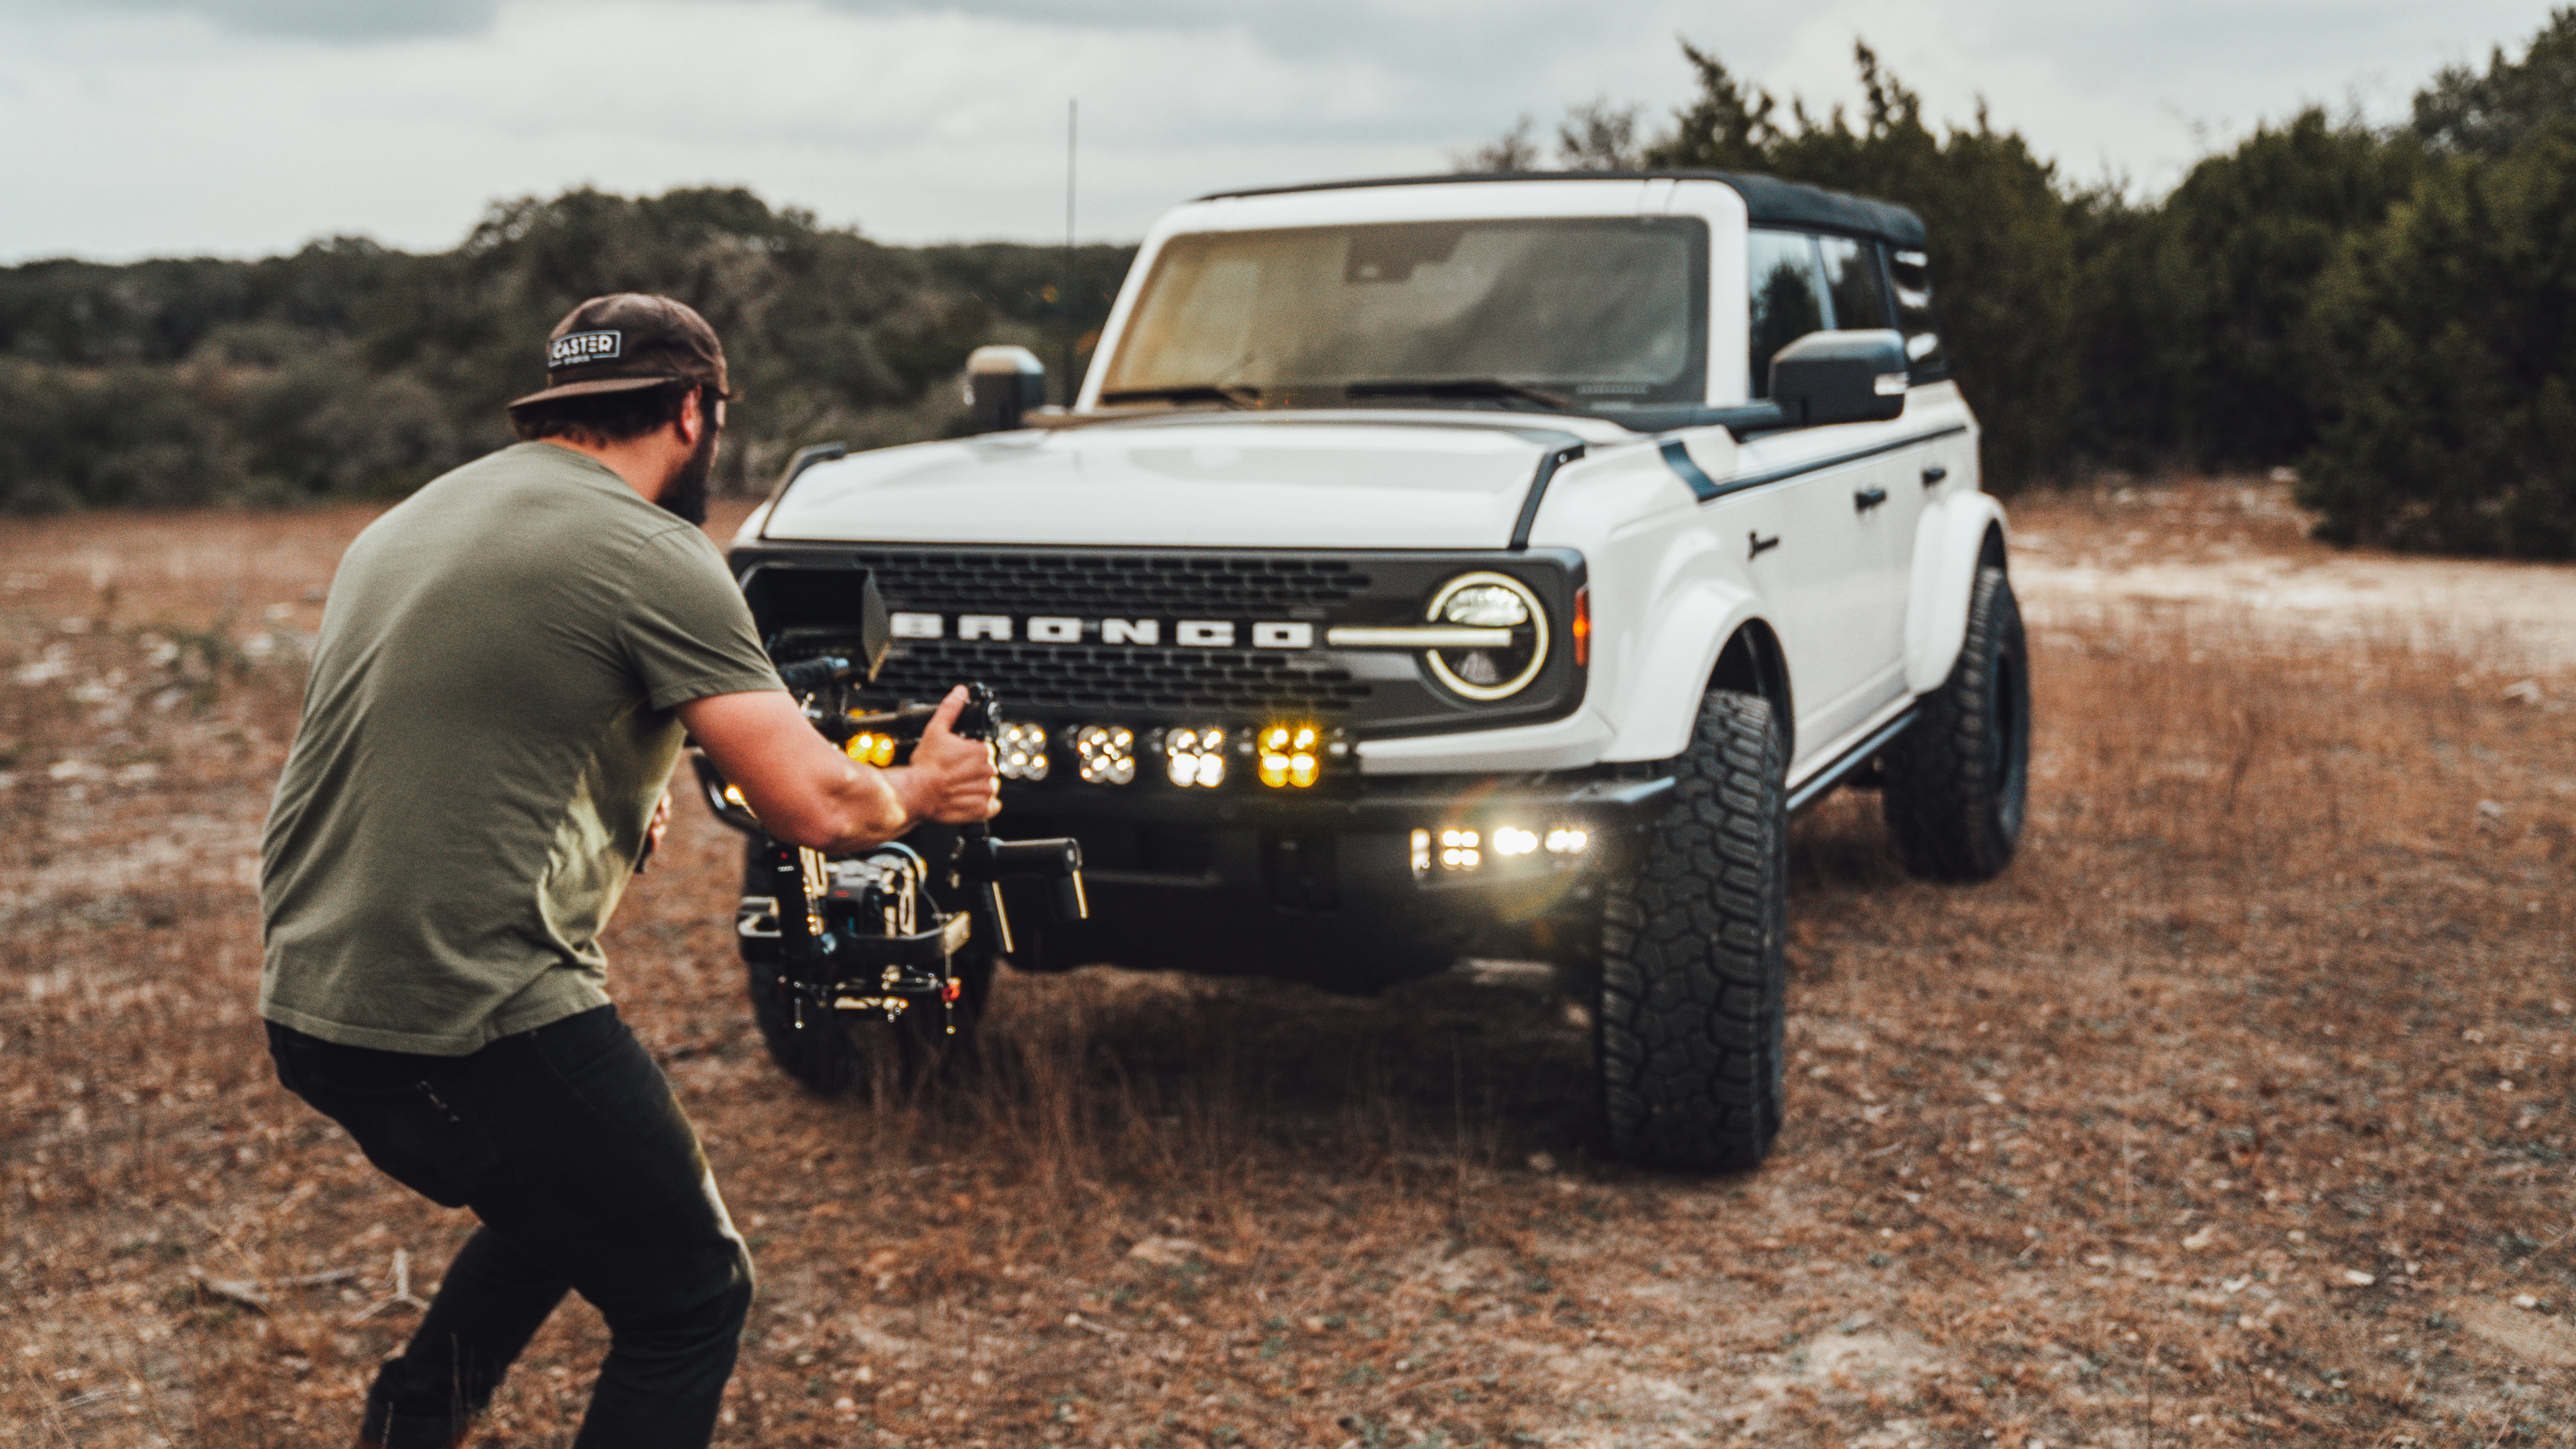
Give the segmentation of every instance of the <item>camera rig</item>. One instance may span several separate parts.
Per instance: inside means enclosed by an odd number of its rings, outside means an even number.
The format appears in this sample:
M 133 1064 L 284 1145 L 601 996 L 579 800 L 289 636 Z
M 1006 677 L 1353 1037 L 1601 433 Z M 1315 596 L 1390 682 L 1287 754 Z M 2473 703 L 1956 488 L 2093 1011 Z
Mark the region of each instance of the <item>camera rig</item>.
M 841 859 L 772 838 L 713 762 L 700 753 L 692 756 L 702 795 L 720 821 L 746 834 L 753 843 L 736 930 L 756 970 L 770 970 L 799 1030 L 813 1017 L 874 1016 L 890 1022 L 935 1005 L 949 1034 L 964 985 L 957 958 L 973 943 L 994 956 L 1016 949 L 1001 882 L 1014 877 L 1049 879 L 1057 918 L 1081 921 L 1087 914 L 1079 843 L 1071 838 L 1004 840 L 980 822 L 898 840 Z M 845 754 L 863 764 L 886 767 L 907 761 L 936 708 L 912 703 L 893 711 L 863 712 L 851 708 L 857 687 L 874 678 L 891 644 L 885 607 L 872 578 L 863 569 L 755 567 L 741 582 L 761 637 L 808 721 Z M 953 733 L 990 744 L 999 734 L 999 703 L 990 688 L 972 683 Z

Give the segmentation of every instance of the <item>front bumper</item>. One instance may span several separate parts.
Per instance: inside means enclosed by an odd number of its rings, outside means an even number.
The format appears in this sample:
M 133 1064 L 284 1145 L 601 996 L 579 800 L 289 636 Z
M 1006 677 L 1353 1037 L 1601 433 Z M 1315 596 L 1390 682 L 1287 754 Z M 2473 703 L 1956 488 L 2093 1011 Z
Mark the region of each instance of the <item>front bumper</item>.
M 1311 907 L 1366 899 L 1383 906 L 1409 898 L 1589 874 L 1624 856 L 1624 842 L 1667 802 L 1677 782 L 1669 775 L 1621 776 L 1587 771 L 1578 775 L 1369 777 L 1344 780 L 1333 793 L 1136 791 L 1053 782 L 1047 787 L 1005 786 L 997 834 L 1062 833 L 1083 839 L 1092 880 L 1118 886 L 1257 891 L 1275 902 Z
M 1479 817 L 1508 815 L 1580 821 L 1608 833 L 1640 825 L 1676 785 L 1667 774 L 1632 778 L 1587 775 L 1576 776 L 1472 777 L 1438 776 L 1366 777 L 1345 793 L 1240 792 L 1202 796 L 1194 792 L 1134 792 L 1066 783 L 1041 790 L 1004 784 L 1005 809 L 1022 808 L 1054 818 L 1081 819 L 1106 818 L 1302 830 L 1315 833 L 1379 833 L 1458 823 Z

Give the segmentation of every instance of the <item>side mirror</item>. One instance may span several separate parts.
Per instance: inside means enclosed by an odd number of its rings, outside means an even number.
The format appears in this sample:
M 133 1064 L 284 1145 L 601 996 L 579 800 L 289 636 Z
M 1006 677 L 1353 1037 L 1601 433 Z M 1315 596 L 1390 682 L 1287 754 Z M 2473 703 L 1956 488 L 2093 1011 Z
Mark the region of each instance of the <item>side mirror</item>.
M 1045 396 L 1045 368 L 1035 355 L 1023 346 L 989 345 L 976 349 L 967 360 L 966 400 L 971 410 L 972 430 L 977 433 L 1013 430 L 1022 426 L 1025 413 L 1043 405 Z
M 1788 426 L 1815 426 L 1848 422 L 1893 420 L 1903 414 L 1911 372 L 1902 335 L 1893 329 L 1813 332 L 1778 350 L 1771 363 L 1770 399 L 1779 406 Z

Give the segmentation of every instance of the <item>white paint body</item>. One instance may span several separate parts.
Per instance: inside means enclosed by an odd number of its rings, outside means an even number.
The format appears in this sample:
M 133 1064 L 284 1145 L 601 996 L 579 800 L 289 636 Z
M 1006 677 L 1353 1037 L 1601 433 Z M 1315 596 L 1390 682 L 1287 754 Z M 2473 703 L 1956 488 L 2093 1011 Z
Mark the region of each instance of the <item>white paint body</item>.
M 1684 749 L 1720 651 L 1740 629 L 1759 624 L 1779 639 L 1794 706 L 1793 787 L 1869 736 L 1946 678 L 1960 646 L 1978 557 L 2002 528 L 2002 509 L 1979 489 L 1976 421 L 1952 383 L 1913 385 L 1899 419 L 1734 437 L 1721 426 L 1644 435 L 1590 416 L 1473 409 L 1175 412 L 877 450 L 814 466 L 746 523 L 738 539 L 1270 549 L 1504 549 L 1541 459 L 1558 445 L 1530 436 L 1541 431 L 1581 438 L 1586 452 L 1553 475 L 1527 544 L 1576 550 L 1588 565 L 1592 637 L 1587 696 L 1571 715 L 1542 724 L 1361 742 L 1366 773 L 1483 775 L 1668 758 Z M 1208 200 L 1177 207 L 1148 233 L 1096 354 L 1112 357 L 1161 245 L 1180 233 L 1354 223 L 1537 216 L 1696 215 L 1709 226 L 1710 406 L 1747 400 L 1746 209 L 1736 191 L 1717 181 L 1603 179 L 1371 186 Z M 1675 441 L 1716 485 L 1810 466 L 1810 471 L 1702 501 L 1662 448 Z M 1095 413 L 1102 368 L 1095 367 L 1075 413 Z M 1863 511 L 1856 496 L 1875 487 L 1887 501 Z

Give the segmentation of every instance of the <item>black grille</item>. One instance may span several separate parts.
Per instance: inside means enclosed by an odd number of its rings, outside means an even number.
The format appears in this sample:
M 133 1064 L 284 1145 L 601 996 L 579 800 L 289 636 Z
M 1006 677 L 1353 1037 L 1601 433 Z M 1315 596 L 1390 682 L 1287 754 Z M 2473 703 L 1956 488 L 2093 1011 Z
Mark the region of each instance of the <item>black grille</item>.
M 856 565 L 875 572 L 880 589 L 895 608 L 1082 614 L 1090 611 L 1123 616 L 1297 617 L 1297 611 L 1321 609 L 1346 601 L 1371 587 L 1370 576 L 1342 560 L 1293 556 L 1027 551 L 931 551 L 860 549 L 853 554 Z
M 1255 648 L 1251 626 L 1268 621 L 1360 626 L 1420 623 L 1425 602 L 1444 582 L 1467 570 L 1494 569 L 1525 580 L 1560 624 L 1570 618 L 1584 563 L 1571 550 L 1261 550 L 782 540 L 737 547 L 732 562 L 738 575 L 764 567 L 871 572 L 892 609 L 941 615 L 942 638 L 898 640 L 882 674 L 860 694 L 871 707 L 935 700 L 958 682 L 983 681 L 1001 693 L 1006 709 L 1068 722 L 1115 719 L 1141 727 L 1286 718 L 1326 720 L 1361 739 L 1498 727 L 1559 718 L 1580 703 L 1585 673 L 1560 646 L 1531 686 L 1509 701 L 1477 704 L 1445 691 L 1411 655 L 1352 651 Z M 782 658 L 847 647 L 856 616 L 841 617 L 842 604 L 817 604 L 822 613 L 780 622 Z M 1184 646 L 1178 624 L 1193 619 L 1233 624 L 1240 646 Z M 1110 619 L 1158 625 L 1157 645 L 1106 643 L 1102 633 Z M 1026 628 L 1037 617 L 1081 622 L 1078 641 L 1031 641 Z M 969 614 L 1003 615 L 1015 639 L 959 638 Z
M 906 641 L 893 651 L 868 694 L 928 702 L 962 680 L 991 684 L 1014 709 L 1114 708 L 1183 712 L 1340 714 L 1366 702 L 1373 689 L 1341 669 L 1300 664 L 1286 653 L 1243 649 L 1011 644 L 946 641 Z

